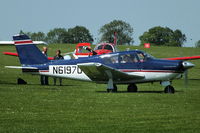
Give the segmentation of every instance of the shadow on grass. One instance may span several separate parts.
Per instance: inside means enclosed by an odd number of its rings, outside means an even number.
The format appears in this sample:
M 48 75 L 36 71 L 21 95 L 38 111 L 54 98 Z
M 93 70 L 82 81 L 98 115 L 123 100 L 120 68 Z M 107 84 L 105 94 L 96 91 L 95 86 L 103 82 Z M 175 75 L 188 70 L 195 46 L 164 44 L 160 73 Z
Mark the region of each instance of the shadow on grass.
M 9 82 L 5 81 L 1 81 L 0 79 L 0 84 L 4 85 L 2 84 L 7 85 L 17 85 L 17 83 Z
M 44 85 L 36 84 L 32 83 L 34 84 L 29 83 L 25 84 L 18 84 L 13 82 L 1 81 L 0 79 L 0 85 L 14 85 L 27 86 L 42 86 L 46 87 L 49 86 L 54 87 L 52 86 L 56 87 L 60 87 L 73 86 L 79 86 L 77 85 L 71 84 L 63 85 L 59 86 L 61 85 L 55 85 L 49 84 L 51 85 Z
M 196 80 L 194 81 L 198 80 L 196 81 L 200 80 L 200 79 L 188 79 L 191 80 Z
M 144 91 L 132 92 L 122 91 L 119 91 L 115 92 L 111 92 L 112 93 L 136 93 L 134 94 L 143 93 L 155 93 L 160 94 L 158 93 L 163 94 L 161 93 L 165 94 L 164 91 Z M 104 91 L 97 91 L 95 92 L 102 93 L 110 93 L 110 92 Z M 175 91 L 175 93 L 180 93 L 185 91 Z

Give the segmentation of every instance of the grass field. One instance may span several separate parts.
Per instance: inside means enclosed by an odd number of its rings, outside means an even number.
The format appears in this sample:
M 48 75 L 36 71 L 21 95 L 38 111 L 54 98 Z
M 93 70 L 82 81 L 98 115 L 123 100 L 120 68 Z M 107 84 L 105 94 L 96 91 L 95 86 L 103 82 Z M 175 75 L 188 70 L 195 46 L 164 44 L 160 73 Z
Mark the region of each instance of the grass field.
M 7 69 L 3 66 L 10 65 L 20 65 L 17 57 L 6 56 L 1 54 L 4 51 L 16 52 L 14 46 L 0 46 L 0 128 L 0 132 L 26 133 L 39 132 L 89 132 L 93 133 L 97 132 L 108 133 L 142 132 L 163 133 L 169 132 L 176 133 L 200 133 L 200 60 L 191 61 L 197 66 L 189 71 L 189 84 L 187 88 L 184 87 L 183 79 L 173 81 L 173 84 L 177 92 L 174 94 L 163 94 L 163 88 L 159 83 L 149 84 L 138 84 L 139 92 L 137 93 L 126 93 L 126 85 L 118 85 L 119 91 L 118 93 L 106 93 L 106 85 L 63 79 L 63 86 L 52 86 L 52 78 L 50 78 L 50 86 L 43 86 L 39 85 L 39 76 L 23 75 L 20 70 Z M 153 47 L 149 49 L 144 50 L 158 58 L 183 56 L 200 55 L 200 49 L 194 48 L 157 47 Z M 49 56 L 53 56 L 56 49 L 60 49 L 64 52 L 74 51 L 75 45 L 59 44 L 49 45 Z M 16 82 L 18 77 L 25 79 L 29 83 L 26 85 L 17 85 Z M 120 46 L 119 50 L 125 50 L 127 46 Z M 141 47 L 132 47 L 130 49 L 144 49 Z

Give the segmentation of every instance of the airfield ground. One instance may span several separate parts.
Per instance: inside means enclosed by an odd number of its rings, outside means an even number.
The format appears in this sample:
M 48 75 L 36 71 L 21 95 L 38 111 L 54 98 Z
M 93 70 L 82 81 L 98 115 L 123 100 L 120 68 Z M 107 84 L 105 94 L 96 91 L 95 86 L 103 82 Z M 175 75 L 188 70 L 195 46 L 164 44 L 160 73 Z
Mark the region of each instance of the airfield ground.
M 200 60 L 191 61 L 197 66 L 189 71 L 189 84 L 187 88 L 184 87 L 183 79 L 173 81 L 173 84 L 177 92 L 174 94 L 163 94 L 163 88 L 159 83 L 149 84 L 138 84 L 139 92 L 137 93 L 126 93 L 126 85 L 118 85 L 119 91 L 118 93 L 106 93 L 106 85 L 63 79 L 63 86 L 53 86 L 52 78 L 50 78 L 50 86 L 43 86 L 39 85 L 39 76 L 23 75 L 20 70 L 8 69 L 4 68 L 7 64 L 8 66 L 19 65 L 18 58 L 4 55 L 1 53 L 4 51 L 15 52 L 15 48 L 12 46 L 0 46 L 0 132 L 26 133 L 39 132 L 89 132 L 93 133 L 98 132 L 106 133 L 145 132 L 159 133 L 166 132 L 179 133 L 200 133 Z M 200 55 L 200 48 L 186 48 L 164 47 L 153 47 L 145 50 L 156 57 L 161 58 L 170 57 L 185 56 Z M 59 44 L 54 45 L 49 45 L 49 56 L 53 56 L 56 49 L 60 49 L 64 52 L 74 51 L 75 45 Z M 15 80 L 19 77 L 22 78 L 29 83 L 26 85 L 17 85 Z M 128 47 L 131 49 L 144 49 L 141 47 Z M 119 50 L 125 50 L 126 46 L 120 46 Z

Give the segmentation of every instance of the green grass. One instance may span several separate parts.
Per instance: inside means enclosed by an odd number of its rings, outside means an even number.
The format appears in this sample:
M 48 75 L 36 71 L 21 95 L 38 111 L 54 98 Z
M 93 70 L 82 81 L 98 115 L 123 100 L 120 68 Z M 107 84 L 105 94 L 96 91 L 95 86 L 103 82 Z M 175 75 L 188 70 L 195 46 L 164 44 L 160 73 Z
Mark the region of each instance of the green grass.
M 89 132 L 93 133 L 98 132 L 108 133 L 109 132 L 115 133 L 116 132 L 122 133 L 127 132 L 142 132 L 163 133 L 167 132 L 182 133 L 199 133 L 200 131 L 200 60 L 191 61 L 197 66 L 189 71 L 189 83 L 188 88 L 184 87 L 183 79 L 175 80 L 173 84 L 177 91 L 175 94 L 162 94 L 163 88 L 159 83 L 149 84 L 138 84 L 139 92 L 137 93 L 126 93 L 126 85 L 118 85 L 119 91 L 118 93 L 106 93 L 105 89 L 106 85 L 63 79 L 63 86 L 43 86 L 39 85 L 39 76 L 34 76 L 22 74 L 20 70 L 7 69 L 3 66 L 10 65 L 20 65 L 18 59 L 18 58 L 0 54 L 0 132 L 12 132 L 16 133 L 31 132 Z M 141 47 L 135 47 L 131 46 L 130 49 L 142 49 L 159 58 L 183 56 L 196 55 L 200 55 L 200 49 L 194 48 L 157 47 L 153 47 L 150 49 L 144 49 Z M 61 49 L 63 53 L 65 52 L 74 51 L 75 45 L 56 44 L 54 45 L 49 45 L 49 56 L 53 56 L 56 49 Z M 15 52 L 15 48 L 11 46 L 0 46 L 0 52 L 7 51 Z M 28 85 L 17 85 L 16 81 L 19 76 L 28 82 Z M 128 47 L 123 46 L 119 46 L 119 50 L 124 50 Z M 52 80 L 50 77 L 50 84 L 52 84 Z

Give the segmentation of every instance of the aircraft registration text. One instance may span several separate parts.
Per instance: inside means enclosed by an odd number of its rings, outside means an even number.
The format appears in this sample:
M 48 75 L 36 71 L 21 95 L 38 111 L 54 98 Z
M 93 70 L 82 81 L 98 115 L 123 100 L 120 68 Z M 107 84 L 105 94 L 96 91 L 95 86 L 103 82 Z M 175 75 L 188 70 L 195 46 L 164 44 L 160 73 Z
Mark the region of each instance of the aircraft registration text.
M 82 74 L 82 70 L 76 65 L 51 65 L 53 66 L 49 66 L 50 72 L 53 74 Z

